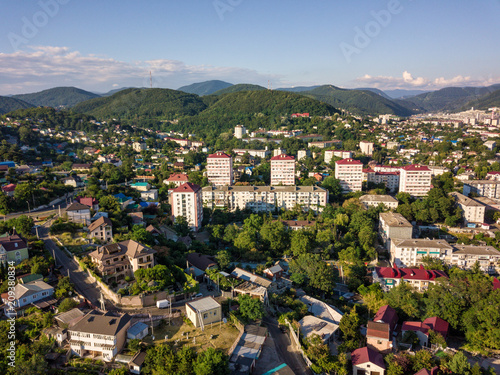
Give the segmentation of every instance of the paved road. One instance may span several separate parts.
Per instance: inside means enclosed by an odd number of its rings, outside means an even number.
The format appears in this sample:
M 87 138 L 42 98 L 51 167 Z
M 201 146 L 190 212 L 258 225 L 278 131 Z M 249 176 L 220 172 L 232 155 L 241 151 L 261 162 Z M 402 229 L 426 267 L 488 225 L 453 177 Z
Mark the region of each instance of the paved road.
M 274 318 L 267 315 L 263 320 L 264 324 L 268 327 L 269 332 L 275 343 L 277 352 L 282 361 L 288 365 L 295 374 L 300 375 L 311 375 L 312 373 L 310 369 L 306 365 L 301 355 L 293 346 L 288 335 L 281 332 L 278 325 L 278 321 Z
M 100 291 L 97 285 L 91 281 L 86 272 L 81 271 L 77 262 L 66 255 L 52 240 L 48 235 L 48 230 L 46 227 L 40 226 L 39 231 L 40 238 L 43 240 L 46 246 L 53 255 L 55 255 L 56 261 L 56 265 L 62 265 L 61 274 L 68 275 L 68 269 L 71 282 L 75 285 L 75 290 L 89 300 L 92 304 L 100 307 L 100 303 L 98 301 L 100 297 Z M 108 301 L 106 301 L 106 307 L 110 309 L 114 309 L 114 306 Z

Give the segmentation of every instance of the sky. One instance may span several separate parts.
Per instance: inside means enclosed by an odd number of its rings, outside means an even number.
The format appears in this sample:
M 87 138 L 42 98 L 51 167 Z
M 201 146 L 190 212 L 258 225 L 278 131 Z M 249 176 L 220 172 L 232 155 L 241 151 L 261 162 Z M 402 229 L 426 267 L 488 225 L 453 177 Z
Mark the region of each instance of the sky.
M 0 95 L 28 93 L 59 86 L 72 86 L 99 93 L 123 87 L 149 87 L 151 74 L 154 87 L 177 89 L 183 85 L 217 79 L 232 83 L 250 83 L 272 88 L 329 84 L 345 88 L 370 87 L 382 89 L 434 90 L 449 86 L 485 86 L 500 82 L 500 56 L 498 23 L 500 0 L 467 1 L 463 0 L 302 0 L 136 0 L 3 0 L 0 21 Z

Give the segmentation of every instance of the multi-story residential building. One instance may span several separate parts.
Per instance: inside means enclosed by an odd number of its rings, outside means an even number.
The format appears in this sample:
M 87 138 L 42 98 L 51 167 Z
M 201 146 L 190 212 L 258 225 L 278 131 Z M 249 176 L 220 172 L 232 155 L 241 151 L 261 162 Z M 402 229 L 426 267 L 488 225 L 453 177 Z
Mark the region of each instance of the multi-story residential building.
M 360 196 L 359 200 L 367 209 L 370 207 L 376 207 L 381 204 L 385 206 L 390 209 L 396 209 L 398 206 L 398 200 L 393 197 L 389 195 L 365 195 L 361 197 Z
M 455 265 L 463 269 L 472 269 L 476 262 L 478 262 L 481 270 L 486 273 L 491 274 L 500 273 L 500 252 L 491 246 L 482 246 L 460 245 L 453 245 L 453 251 L 451 258 L 451 265 Z
M 282 148 L 279 148 L 279 147 L 273 150 L 273 157 L 276 156 L 283 155 L 281 154 L 286 154 L 286 150 Z
M 104 242 L 110 242 L 113 238 L 112 227 L 112 223 L 110 219 L 106 217 L 101 217 L 88 226 L 88 229 L 90 238 L 96 238 Z
M 95 263 L 99 272 L 106 277 L 108 283 L 117 282 L 125 278 L 126 276 L 133 277 L 134 272 L 140 269 L 150 268 L 154 267 L 155 263 L 154 255 L 156 251 L 133 240 L 127 240 L 122 242 L 105 245 L 98 248 L 89 255 L 93 263 Z
M 203 208 L 202 191 L 201 186 L 188 182 L 170 191 L 170 202 L 172 209 L 172 215 L 175 222 L 176 218 L 181 216 L 186 218 L 189 226 L 195 231 L 201 228 L 203 217 Z M 219 188 L 227 188 L 227 186 Z
M 239 139 L 243 138 L 243 136 L 247 133 L 244 125 L 238 125 L 235 127 L 234 134 L 235 138 Z
M 331 161 L 333 157 L 338 157 L 344 159 L 350 159 L 353 157 L 353 153 L 351 151 L 335 150 L 326 150 L 324 154 L 324 160 L 326 164 L 330 164 Z
M 335 162 L 335 178 L 340 180 L 340 184 L 344 193 L 351 192 L 362 191 L 363 168 L 363 164 L 359 161 L 350 158 L 341 160 Z
M 374 283 L 379 282 L 384 292 L 396 286 L 403 280 L 408 283 L 419 292 L 422 292 L 426 290 L 430 284 L 435 283 L 440 278 L 446 278 L 448 277 L 445 272 L 438 270 L 425 270 L 422 266 L 419 268 L 375 267 L 372 273 L 373 281 Z
M 363 176 L 364 174 L 363 180 L 376 184 L 384 184 L 389 191 L 389 192 L 394 193 L 399 188 L 400 176 L 400 172 L 398 171 L 384 172 L 386 171 L 375 171 L 369 168 L 363 170 Z
M 386 249 L 390 250 L 391 246 L 391 242 L 395 239 L 412 239 L 413 228 L 412 224 L 405 219 L 402 215 L 398 213 L 388 212 L 384 212 L 379 214 L 379 234 L 382 240 L 383 245 L 385 245 Z
M 463 190 L 464 195 L 468 196 L 472 193 L 482 196 L 494 199 L 500 199 L 500 181 L 492 180 L 473 180 L 471 181 L 464 181 Z
M 446 241 L 442 240 L 416 239 L 393 239 L 390 249 L 390 262 L 398 267 L 415 267 L 420 265 L 422 257 L 427 256 L 434 257 L 446 262 L 451 259 L 452 251 L 452 247 Z
M 251 156 L 254 157 L 258 157 L 262 159 L 265 158 L 271 154 L 271 152 L 266 148 L 262 150 L 250 149 L 233 149 L 233 152 L 237 155 L 243 155 L 247 153 Z
M 92 311 L 86 315 L 68 331 L 69 341 L 72 353 L 80 357 L 91 356 L 102 356 L 103 360 L 107 362 L 112 361 L 115 356 L 121 352 L 126 342 L 127 329 L 131 326 L 131 317 L 127 314 L 118 317 L 114 316 L 109 313 L 101 315 Z
M 373 153 L 373 142 L 361 141 L 359 144 L 360 149 L 363 154 L 371 156 Z
M 209 183 L 218 186 L 226 186 L 224 185 L 232 186 L 234 177 L 233 174 L 233 160 L 231 156 L 223 152 L 219 151 L 214 154 L 210 154 L 207 158 L 207 176 Z
M 293 156 L 289 156 L 285 154 L 281 154 L 271 158 L 270 171 L 271 185 L 282 185 L 284 186 L 295 185 L 295 159 Z
M 500 181 L 500 171 L 491 171 L 487 173 L 486 178 L 487 180 L 491 180 Z
M 28 245 L 27 241 L 22 237 L 14 231 L 12 234 L 6 233 L 0 236 L 0 263 L 13 262 L 18 265 L 22 261 L 29 258 Z
M 422 197 L 426 195 L 431 188 L 431 170 L 427 166 L 417 165 L 409 165 L 401 168 L 400 171 L 399 192 L 404 192 L 408 193 L 413 196 L 418 197 Z
M 212 209 L 218 207 L 226 207 L 231 211 L 249 209 L 255 212 L 270 212 L 275 210 L 275 208 L 289 210 L 293 208 L 297 205 L 301 205 L 304 210 L 310 209 L 318 212 L 322 211 L 328 202 L 328 191 L 318 186 L 237 186 L 213 187 L 209 186 L 203 188 L 203 202 L 204 206 Z
M 91 216 L 90 207 L 82 204 L 75 201 L 70 206 L 66 208 L 66 213 L 69 221 L 77 223 L 81 223 L 85 225 L 89 224 L 91 221 Z
M 310 157 L 311 154 L 309 150 L 298 150 L 297 155 L 297 160 L 301 160 Z
M 456 203 L 461 209 L 463 213 L 464 223 L 465 225 L 474 224 L 480 224 L 484 223 L 485 213 L 485 207 L 482 203 L 457 192 L 453 192 L 449 194 L 454 198 Z

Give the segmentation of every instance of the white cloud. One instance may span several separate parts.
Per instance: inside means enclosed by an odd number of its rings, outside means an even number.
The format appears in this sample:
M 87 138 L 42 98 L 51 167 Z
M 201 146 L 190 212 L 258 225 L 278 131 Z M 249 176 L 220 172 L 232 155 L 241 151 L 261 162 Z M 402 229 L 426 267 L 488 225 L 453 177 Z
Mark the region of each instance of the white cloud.
M 371 87 L 388 90 L 391 89 L 412 89 L 435 90 L 451 86 L 486 86 L 500 82 L 500 77 L 479 77 L 475 79 L 469 76 L 464 76 L 460 75 L 450 78 L 439 77 L 434 79 L 419 77 L 414 78 L 410 72 L 404 71 L 401 77 L 383 76 L 372 76 L 367 74 L 354 80 L 350 86 L 355 87 Z
M 131 63 L 94 55 L 83 55 L 76 51 L 72 51 L 67 47 L 41 46 L 31 46 L 26 50 L 9 53 L 0 53 L 0 95 L 34 92 L 44 89 L 59 86 L 75 86 L 83 89 L 103 92 L 112 88 L 128 86 L 142 87 L 149 86 L 149 72 L 152 72 L 154 87 L 176 88 L 190 83 L 213 79 L 220 79 L 235 83 L 243 82 L 248 83 L 265 84 L 268 79 L 279 82 L 281 77 L 274 75 L 264 75 L 254 70 L 234 67 L 218 67 L 207 65 L 186 65 L 183 61 L 164 59 L 158 59 Z

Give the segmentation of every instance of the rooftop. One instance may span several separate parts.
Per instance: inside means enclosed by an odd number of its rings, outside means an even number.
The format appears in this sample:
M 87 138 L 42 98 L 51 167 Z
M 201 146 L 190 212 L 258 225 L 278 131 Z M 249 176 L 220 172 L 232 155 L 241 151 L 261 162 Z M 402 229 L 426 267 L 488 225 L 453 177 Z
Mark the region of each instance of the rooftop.
M 194 192 L 194 193 L 198 192 L 201 188 L 200 186 L 189 182 L 187 182 L 183 184 L 174 189 L 172 189 L 172 192 L 179 193 Z
M 352 159 L 350 158 L 346 158 L 348 159 L 344 159 L 336 161 L 335 163 L 341 165 L 362 165 L 361 161 Z
M 86 315 L 77 323 L 72 327 L 70 331 L 89 333 L 114 336 L 124 328 L 127 323 L 132 319 L 127 313 L 119 317 L 111 315 L 106 314 L 104 315 L 100 315 L 92 311 Z
M 220 308 L 221 306 L 216 300 L 211 297 L 207 297 L 191 302 L 187 302 L 186 305 L 187 306 L 191 307 L 193 311 L 198 312 L 210 311 L 216 308 Z
M 412 227 L 412 224 L 402 215 L 398 213 L 388 212 L 382 212 L 384 213 L 380 213 L 380 219 L 384 221 L 385 223 L 391 227 Z
M 442 240 L 418 239 L 394 239 L 394 246 L 398 247 L 411 248 L 429 248 L 448 249 L 452 248 L 450 244 L 446 241 Z
M 452 255 L 459 255 L 463 254 L 472 255 L 489 255 L 500 256 L 500 252 L 493 247 L 491 246 L 485 246 L 463 245 L 453 245 L 453 249 L 454 251 Z
M 415 268 L 379 267 L 375 267 L 374 272 L 381 278 L 403 279 L 410 280 L 435 281 L 434 280 L 441 277 L 449 278 L 444 271 L 436 270 L 425 270 L 423 267 L 419 268 Z
M 275 156 L 270 159 L 273 160 L 282 160 L 293 161 L 296 159 L 292 156 L 290 156 L 285 154 L 282 154 Z
M 354 366 L 363 364 L 369 362 L 374 364 L 384 369 L 386 368 L 384 363 L 383 356 L 378 352 L 367 347 L 365 347 L 358 349 L 354 350 L 351 354 L 351 359 Z
M 361 202 L 380 202 L 395 203 L 399 202 L 395 198 L 389 195 L 365 195 L 359 198 L 360 203 Z

